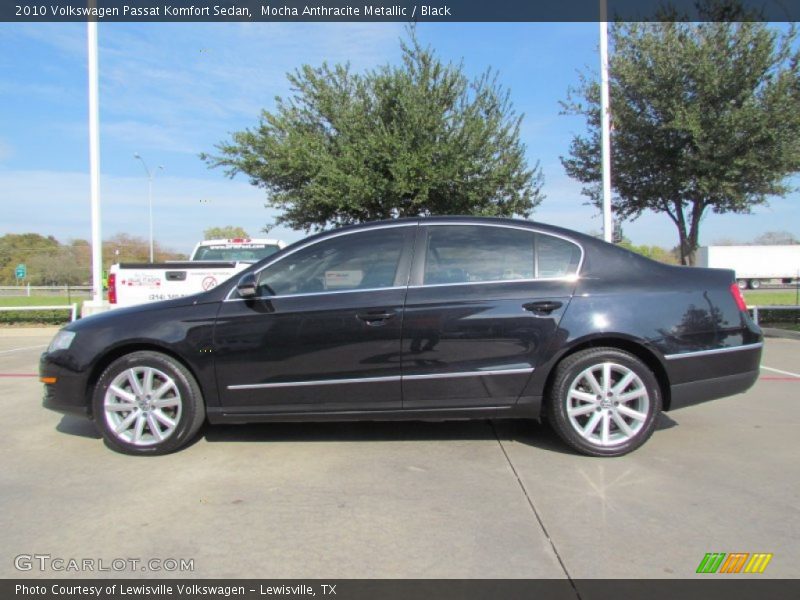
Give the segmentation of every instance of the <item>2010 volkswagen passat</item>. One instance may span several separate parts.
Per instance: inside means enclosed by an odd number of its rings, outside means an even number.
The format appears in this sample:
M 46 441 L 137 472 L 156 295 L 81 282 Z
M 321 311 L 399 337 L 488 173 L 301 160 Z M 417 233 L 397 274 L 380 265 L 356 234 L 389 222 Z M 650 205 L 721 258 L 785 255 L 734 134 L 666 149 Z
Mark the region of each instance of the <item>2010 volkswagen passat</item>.
M 388 221 L 340 229 L 304 239 L 252 266 L 241 276 L 198 295 L 105 313 L 76 321 L 60 331 L 41 358 L 40 373 L 45 384 L 44 406 L 58 411 L 83 414 L 93 418 L 110 448 L 133 454 L 161 454 L 183 447 L 203 424 L 278 421 L 481 418 L 547 418 L 562 439 L 574 449 L 595 456 L 620 456 L 638 447 L 652 435 L 660 412 L 748 390 L 757 378 L 763 337 L 748 315 L 732 271 L 668 266 L 576 232 L 526 221 L 449 217 Z

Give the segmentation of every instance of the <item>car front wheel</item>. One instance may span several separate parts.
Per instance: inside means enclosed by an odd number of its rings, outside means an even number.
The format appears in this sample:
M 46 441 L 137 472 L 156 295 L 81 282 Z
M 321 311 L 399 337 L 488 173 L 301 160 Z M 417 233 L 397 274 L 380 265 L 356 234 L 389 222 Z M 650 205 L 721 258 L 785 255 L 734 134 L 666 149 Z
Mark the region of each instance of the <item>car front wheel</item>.
M 662 405 L 660 388 L 651 370 L 634 355 L 614 348 L 591 348 L 567 357 L 557 367 L 547 407 L 554 429 L 565 442 L 581 453 L 593 456 L 618 456 L 626 454 L 641 446 L 653 433 Z
M 112 363 L 101 375 L 95 387 L 93 399 L 93 412 L 96 423 L 107 445 L 113 449 L 127 454 L 154 455 L 169 453 L 183 446 L 197 433 L 205 418 L 205 410 L 201 392 L 195 378 L 180 362 L 165 354 L 148 351 L 137 351 L 121 357 Z

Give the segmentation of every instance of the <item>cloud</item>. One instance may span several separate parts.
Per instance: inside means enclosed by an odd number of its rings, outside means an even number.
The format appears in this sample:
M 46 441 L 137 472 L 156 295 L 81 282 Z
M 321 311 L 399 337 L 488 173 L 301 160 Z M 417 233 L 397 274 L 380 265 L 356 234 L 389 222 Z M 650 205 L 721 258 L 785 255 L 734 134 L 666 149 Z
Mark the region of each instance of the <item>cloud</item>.
M 14 152 L 13 148 L 7 141 L 0 137 L 0 162 L 4 161 L 13 156 Z
M 395 50 L 400 28 L 383 24 L 323 24 L 253 23 L 249 24 L 196 24 L 190 28 L 175 24 L 161 24 L 146 28 L 132 28 L 112 23 L 100 36 L 101 78 L 104 106 L 110 115 L 145 116 L 152 121 L 179 124 L 197 120 L 255 118 L 264 106 L 272 105 L 275 95 L 290 93 L 285 74 L 304 62 L 314 64 L 349 61 L 358 69 L 384 62 Z
M 100 23 L 100 55 L 103 228 L 107 236 L 121 231 L 147 235 L 146 180 L 131 155 L 141 151 L 152 167 L 163 162 L 168 170 L 156 178 L 154 192 L 157 239 L 180 250 L 189 250 L 208 225 L 242 225 L 253 235 L 274 216 L 263 207 L 265 195 L 242 178 L 227 181 L 218 170 L 209 172 L 194 155 L 229 137 L 229 132 L 256 125 L 261 108 L 273 109 L 275 96 L 291 93 L 285 74 L 302 64 L 349 62 L 355 72 L 398 60 L 403 23 L 160 23 L 146 24 Z M 86 154 L 86 26 L 82 24 L 0 24 L 0 68 L 9 74 L 0 81 L 0 91 L 8 108 L 0 141 L 0 184 L 6 204 L 16 208 L 3 216 L 2 225 L 12 231 L 32 230 L 66 239 L 90 235 L 88 176 L 82 172 Z M 566 176 L 556 156 L 567 153 L 571 130 L 583 131 L 583 119 L 555 114 L 579 63 L 595 60 L 596 31 L 591 24 L 421 24 L 418 33 L 447 59 L 466 55 L 466 68 L 491 64 L 500 67 L 503 83 L 514 89 L 516 110 L 527 113 L 522 133 L 531 161 L 543 159 L 546 198 L 536 211 L 533 219 L 584 231 L 598 231 L 602 224 L 597 210 L 586 205 L 578 183 Z M 788 219 L 799 196 L 794 195 L 756 210 L 756 216 L 708 215 L 701 230 L 704 241 L 724 237 L 751 239 L 764 231 L 800 227 L 800 221 Z M 638 222 L 624 224 L 624 233 L 636 242 L 673 246 L 677 235 L 671 222 L 662 215 L 644 215 Z M 296 240 L 301 234 L 284 231 L 278 236 Z
M 225 225 L 243 226 L 252 236 L 264 236 L 261 229 L 276 218 L 275 211 L 265 208 L 265 192 L 244 181 L 221 178 L 174 177 L 165 174 L 156 176 L 153 189 L 154 238 L 166 247 L 183 252 L 189 252 L 207 227 Z M 0 185 L 7 205 L 13 205 L 16 210 L 5 213 L 0 234 L 34 232 L 64 240 L 91 237 L 89 182 L 88 174 L 79 172 L 0 170 Z M 106 175 L 101 178 L 101 224 L 104 239 L 121 232 L 148 238 L 148 212 L 147 181 L 144 176 L 126 177 Z M 715 239 L 732 238 L 747 241 L 766 231 L 788 230 L 800 237 L 797 224 L 787 222 L 785 217 L 797 199 L 774 199 L 772 206 L 757 208 L 754 216 L 732 215 L 710 215 L 703 222 L 701 243 L 712 243 Z M 552 179 L 545 189 L 548 197 L 534 213 L 533 220 L 565 227 L 582 232 L 600 232 L 602 225 L 598 210 L 584 205 L 579 192 L 580 185 L 564 175 Z M 648 213 L 635 222 L 623 224 L 624 234 L 638 244 L 659 245 L 670 248 L 677 244 L 677 233 L 671 222 L 663 215 Z M 278 227 L 268 235 L 291 243 L 304 237 L 304 233 Z
M 62 54 L 66 54 L 75 57 L 85 57 L 87 52 L 86 25 L 82 23 L 7 23 L 2 26 L 3 35 L 11 38 L 26 39 L 52 47 Z
M 134 147 L 140 149 L 150 149 L 154 148 L 163 151 L 196 154 L 200 153 L 204 147 L 202 142 L 194 138 L 192 130 L 181 127 L 169 125 L 165 126 L 161 125 L 131 120 L 103 122 L 101 129 L 102 135 L 106 137 L 113 138 L 129 147 Z
M 203 230 L 211 226 L 228 224 L 242 226 L 254 237 L 263 236 L 261 229 L 275 218 L 274 212 L 265 208 L 264 192 L 242 181 L 174 177 L 156 175 L 153 188 L 154 238 L 166 247 L 187 253 L 201 239 Z M 18 208 L 4 216 L 2 234 L 31 232 L 52 235 L 61 240 L 91 237 L 89 177 L 87 173 L 46 171 L 0 171 L 0 186 L 6 198 Z M 122 232 L 147 238 L 149 229 L 147 183 L 146 177 L 119 177 L 106 175 L 101 178 L 101 229 L 104 238 Z M 269 236 L 291 241 L 299 239 L 304 235 L 281 227 L 271 232 Z
M 114 23 L 102 24 L 99 31 L 100 90 L 103 133 L 136 148 L 195 153 L 208 148 L 208 139 L 217 139 L 245 126 L 255 125 L 262 109 L 274 107 L 274 97 L 292 93 L 285 75 L 302 63 L 349 62 L 358 70 L 387 62 L 397 51 L 397 39 L 402 33 L 401 24 L 372 24 L 354 23 L 332 24 L 259 23 L 241 24 L 154 24 L 146 28 Z M 55 36 L 51 42 L 58 48 L 74 48 L 78 42 L 85 43 L 83 29 Z M 54 99 L 60 93 L 58 85 L 27 84 L 28 92 Z M 27 29 L 26 34 L 44 44 L 51 43 L 42 31 Z

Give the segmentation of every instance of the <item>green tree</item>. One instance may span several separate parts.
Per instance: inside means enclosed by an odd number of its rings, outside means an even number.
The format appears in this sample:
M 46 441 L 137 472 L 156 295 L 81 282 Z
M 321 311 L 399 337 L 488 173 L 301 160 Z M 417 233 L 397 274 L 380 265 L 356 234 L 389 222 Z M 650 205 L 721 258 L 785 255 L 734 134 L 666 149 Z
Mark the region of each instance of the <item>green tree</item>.
M 707 2 L 704 22 L 617 23 L 611 27 L 610 91 L 612 124 L 612 183 L 615 194 L 612 205 L 618 219 L 635 219 L 647 210 L 666 214 L 678 230 L 681 264 L 693 264 L 702 220 L 709 213 L 747 213 L 773 195 L 785 195 L 790 189 L 785 179 L 800 168 L 800 53 L 792 48 L 797 36 L 793 25 L 784 35 L 760 22 L 712 22 L 720 10 L 732 10 L 729 2 Z M 600 84 L 582 75 L 578 87 L 571 89 L 564 105 L 566 112 L 585 116 L 589 133 L 573 137 L 568 158 L 561 157 L 567 173 L 585 184 L 584 192 L 595 205 L 601 202 L 600 129 Z
M 786 231 L 768 231 L 758 236 L 753 240 L 753 244 L 760 245 L 792 245 L 800 243 L 796 236 L 790 232 Z
M 77 239 L 62 244 L 52 236 L 44 236 L 33 233 L 25 234 L 7 234 L 0 237 L 0 284 L 9 285 L 17 283 L 14 275 L 16 265 L 23 263 L 27 265 L 27 277 L 25 282 L 34 285 L 89 285 L 91 280 L 91 245 L 87 240 Z M 103 242 L 103 269 L 108 269 L 111 264 L 119 262 L 149 262 L 149 243 L 145 239 L 125 234 L 117 234 Z M 159 261 L 187 259 L 186 255 L 167 249 L 155 242 L 155 259 Z
M 628 240 L 622 240 L 618 245 L 631 251 L 637 253 L 653 260 L 668 264 L 678 264 L 678 258 L 673 251 L 654 245 L 634 245 Z
M 228 225 L 221 227 L 211 227 L 204 230 L 204 240 L 217 239 L 248 238 L 251 236 L 241 227 Z
M 25 264 L 28 268 L 28 276 L 24 282 L 38 284 L 37 262 L 54 262 L 60 246 L 58 241 L 52 236 L 46 237 L 36 233 L 26 233 L 24 234 L 7 234 L 0 237 L 0 282 L 4 285 L 12 285 L 16 283 L 15 272 L 17 264 Z
M 91 277 L 91 248 L 85 240 L 81 240 L 68 244 L 60 244 L 53 252 L 45 254 L 41 253 L 31 257 L 29 267 L 30 276 L 29 280 L 32 285 L 88 285 Z
M 275 112 L 263 111 L 258 127 L 234 133 L 230 142 L 217 144 L 218 156 L 200 155 L 210 167 L 223 167 L 231 177 L 240 172 L 249 176 L 252 183 L 266 190 L 268 204 L 281 210 L 276 223 L 307 230 L 371 220 L 408 216 L 446 214 L 510 215 L 528 216 L 541 199 L 542 176 L 538 163 L 529 169 L 519 134 L 522 115 L 515 114 L 508 91 L 504 90 L 492 70 L 470 81 L 461 64 L 443 63 L 430 48 L 421 47 L 411 28 L 409 42 L 402 42 L 402 65 L 384 66 L 358 75 L 346 65 L 304 66 L 287 76 L 294 92 L 290 99 L 278 98 Z
M 118 233 L 103 241 L 103 268 L 108 269 L 111 264 L 123 262 L 136 263 L 149 263 L 149 242 L 144 238 L 123 233 Z M 185 254 L 172 251 L 163 247 L 159 242 L 154 241 L 154 262 L 161 262 L 171 260 L 181 260 L 187 258 Z

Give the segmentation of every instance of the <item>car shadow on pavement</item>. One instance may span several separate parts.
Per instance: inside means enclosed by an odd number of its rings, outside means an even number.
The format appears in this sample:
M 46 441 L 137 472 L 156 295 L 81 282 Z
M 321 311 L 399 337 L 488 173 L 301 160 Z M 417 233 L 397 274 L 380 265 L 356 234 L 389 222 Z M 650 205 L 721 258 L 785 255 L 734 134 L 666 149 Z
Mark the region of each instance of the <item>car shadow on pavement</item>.
M 494 422 L 497 433 L 497 438 L 503 442 L 508 441 L 513 441 L 543 450 L 564 454 L 579 455 L 571 449 L 562 441 L 551 427 L 545 421 L 519 420 L 499 420 Z M 677 426 L 678 423 L 662 412 L 656 425 L 656 432 Z
M 558 439 L 550 428 L 535 421 L 536 420 L 486 420 L 429 422 L 425 421 L 294 423 L 277 423 L 234 425 L 207 425 L 204 431 L 205 440 L 209 442 L 321 442 L 377 442 L 466 440 L 495 442 L 499 441 L 503 443 L 515 441 L 549 451 L 572 454 L 571 450 Z
M 659 431 L 672 428 L 678 426 L 678 423 L 665 413 L 661 413 L 655 430 Z
M 206 425 L 202 435 L 207 442 L 322 442 L 360 442 L 433 441 L 462 440 L 516 442 L 543 450 L 564 454 L 577 454 L 563 443 L 548 425 L 530 419 L 498 420 L 484 420 L 467 421 L 372 421 L 350 422 L 269 423 L 234 425 Z M 678 423 L 662 413 L 656 427 L 657 431 L 674 427 Z
M 564 454 L 577 454 L 564 444 L 547 424 L 530 419 L 505 419 L 485 420 L 423 421 L 299 422 L 273 423 L 256 423 L 237 425 L 205 425 L 200 435 L 194 437 L 185 447 L 193 445 L 203 438 L 208 442 L 216 443 L 255 442 L 359 442 L 434 441 L 461 440 L 516 442 L 543 450 Z M 56 427 L 57 432 L 75 436 L 96 439 L 102 439 L 93 422 L 85 418 L 65 414 Z M 655 431 L 672 428 L 679 425 L 667 415 L 661 414 Z
M 373 442 L 390 441 L 449 440 L 487 440 L 494 439 L 494 434 L 487 420 L 444 422 L 398 421 L 324 422 L 299 422 L 247 424 L 239 425 L 206 425 L 204 432 L 205 439 L 210 442 L 323 442 L 356 441 Z
M 93 422 L 86 418 L 69 415 L 63 415 L 56 428 L 58 432 L 70 435 L 95 439 L 100 439 L 101 437 Z

